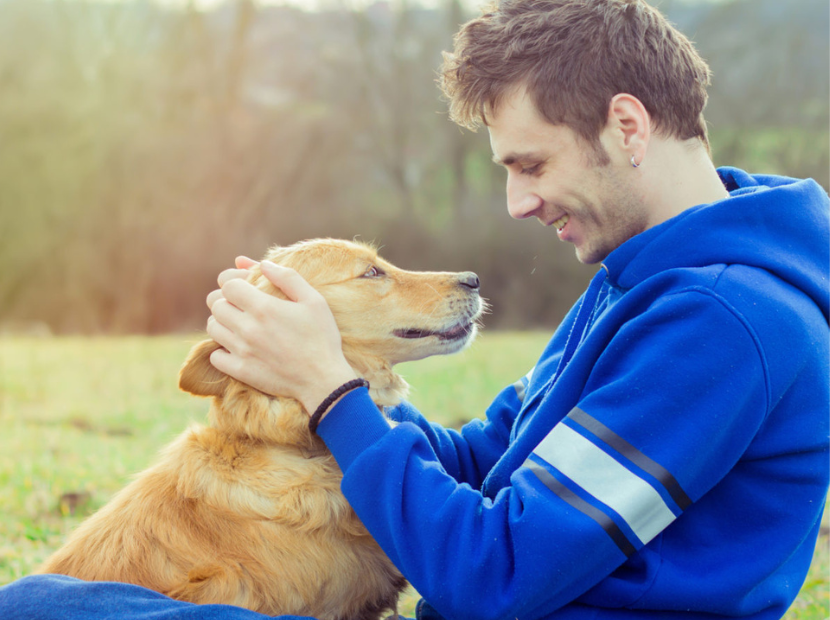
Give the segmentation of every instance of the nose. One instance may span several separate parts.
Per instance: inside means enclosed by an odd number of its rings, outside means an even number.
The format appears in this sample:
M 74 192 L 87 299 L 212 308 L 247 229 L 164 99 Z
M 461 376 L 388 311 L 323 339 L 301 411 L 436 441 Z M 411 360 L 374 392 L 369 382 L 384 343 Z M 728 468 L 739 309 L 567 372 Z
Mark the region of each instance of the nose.
M 480 287 L 480 281 L 476 273 L 470 272 L 465 272 L 460 274 L 458 283 L 462 286 L 468 288 L 472 290 L 478 290 Z
M 512 171 L 508 171 L 507 187 L 506 189 L 508 213 L 515 219 L 524 219 L 533 215 L 542 206 L 542 199 L 528 188 L 526 180 L 522 178 L 516 173 Z

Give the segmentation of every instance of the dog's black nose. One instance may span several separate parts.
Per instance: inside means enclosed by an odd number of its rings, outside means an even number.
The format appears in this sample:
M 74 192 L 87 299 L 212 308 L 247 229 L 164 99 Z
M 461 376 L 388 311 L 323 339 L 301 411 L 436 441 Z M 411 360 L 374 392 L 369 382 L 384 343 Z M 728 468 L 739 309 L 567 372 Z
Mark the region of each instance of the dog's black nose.
M 476 273 L 470 272 L 466 272 L 459 275 L 459 285 L 469 288 L 473 290 L 478 290 L 480 287 L 480 281 Z

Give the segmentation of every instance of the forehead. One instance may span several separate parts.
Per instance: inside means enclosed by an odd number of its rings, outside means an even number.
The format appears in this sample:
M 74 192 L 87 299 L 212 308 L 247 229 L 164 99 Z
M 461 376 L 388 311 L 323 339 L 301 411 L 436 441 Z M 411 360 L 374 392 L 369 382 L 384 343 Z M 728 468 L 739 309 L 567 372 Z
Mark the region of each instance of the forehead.
M 296 269 L 306 276 L 313 274 L 320 276 L 337 272 L 357 270 L 376 260 L 376 250 L 372 245 L 335 239 L 313 239 L 315 240 L 302 241 L 286 247 L 274 246 L 267 254 L 265 258 Z
M 375 251 L 371 246 L 346 241 L 331 239 L 320 239 L 299 243 L 289 248 L 282 263 L 297 270 L 308 282 L 315 286 L 335 283 L 350 279 L 361 274 L 374 259 Z
M 517 161 L 527 161 L 545 159 L 576 146 L 574 133 L 569 127 L 562 125 L 554 125 L 545 119 L 524 89 L 517 89 L 508 94 L 487 117 L 487 122 L 494 161 L 498 164 L 509 165 Z
M 324 242 L 315 251 L 328 257 L 335 263 L 339 261 L 364 263 L 374 261 L 377 257 L 377 252 L 375 248 L 366 244 L 355 242 L 336 240 L 328 240 Z

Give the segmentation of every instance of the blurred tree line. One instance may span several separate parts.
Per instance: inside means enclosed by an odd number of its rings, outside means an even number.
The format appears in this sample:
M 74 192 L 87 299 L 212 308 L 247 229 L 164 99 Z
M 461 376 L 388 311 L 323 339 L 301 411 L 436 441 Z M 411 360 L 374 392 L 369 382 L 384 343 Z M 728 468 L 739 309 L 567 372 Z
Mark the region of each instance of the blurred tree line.
M 494 307 L 488 327 L 555 326 L 595 269 L 576 262 L 572 248 L 536 223 L 511 221 L 505 210 L 504 173 L 491 163 L 486 131 L 471 133 L 449 123 L 435 80 L 441 50 L 448 49 L 458 25 L 473 16 L 458 0 L 429 11 L 408 0 L 379 2 L 359 11 L 340 5 L 316 13 L 237 0 L 212 11 L 164 8 L 148 0 L 103 3 L 62 0 L 0 0 L 0 323 L 43 322 L 56 332 L 149 333 L 203 328 L 207 313 L 203 299 L 238 253 L 259 257 L 269 245 L 318 236 L 357 237 L 381 244 L 383 255 L 406 269 L 476 270 Z M 719 4 L 685 4 L 679 0 L 665 0 L 658 6 L 694 40 L 714 71 L 708 114 L 716 163 L 801 177 L 810 175 L 828 188 L 828 7 L 825 0 L 740 0 Z

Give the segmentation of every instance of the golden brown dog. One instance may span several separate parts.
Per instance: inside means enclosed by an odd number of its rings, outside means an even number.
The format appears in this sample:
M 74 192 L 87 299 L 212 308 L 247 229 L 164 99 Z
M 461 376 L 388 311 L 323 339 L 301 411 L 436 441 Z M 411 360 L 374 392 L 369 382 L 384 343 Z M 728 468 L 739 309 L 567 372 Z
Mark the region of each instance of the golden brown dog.
M 190 428 L 163 451 L 160 460 L 138 477 L 78 528 L 38 572 L 66 574 L 88 580 L 114 580 L 142 585 L 178 599 L 200 603 L 228 603 L 271 615 L 286 614 L 312 616 L 322 620 L 377 619 L 384 610 L 393 608 L 406 582 L 362 525 L 339 490 L 342 474 L 322 441 L 308 431 L 308 415 L 294 399 L 266 395 L 215 370 L 208 357 L 219 345 L 208 339 L 193 347 L 180 373 L 179 387 L 193 394 L 212 397 L 208 425 Z M 403 272 L 377 256 L 373 247 L 340 240 L 317 240 L 271 249 L 265 258 L 297 270 L 326 298 L 340 328 L 345 356 L 357 373 L 371 382 L 370 394 L 379 407 L 397 404 L 409 387 L 391 368 L 396 363 L 460 350 L 473 338 L 482 306 L 474 273 Z M 248 280 L 262 290 L 278 296 L 276 289 L 255 269 Z

